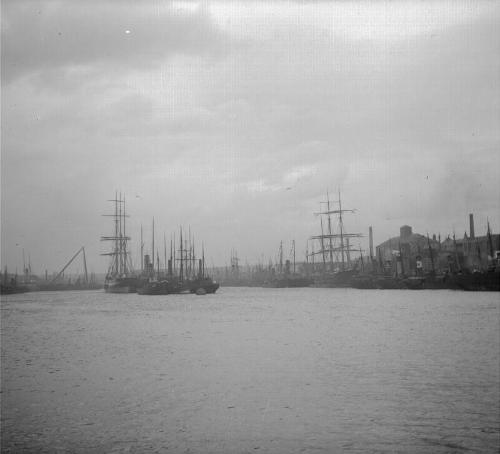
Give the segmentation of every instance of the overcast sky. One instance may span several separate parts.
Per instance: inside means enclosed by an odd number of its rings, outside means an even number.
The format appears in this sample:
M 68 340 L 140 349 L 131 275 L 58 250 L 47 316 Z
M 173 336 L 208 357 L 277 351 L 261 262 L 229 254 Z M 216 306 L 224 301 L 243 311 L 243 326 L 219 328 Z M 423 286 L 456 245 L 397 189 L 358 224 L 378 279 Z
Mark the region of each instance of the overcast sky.
M 400 225 L 410 224 L 417 233 L 463 234 L 468 228 L 468 213 L 475 213 L 477 235 L 485 233 L 487 217 L 496 233 L 500 230 L 500 3 L 496 1 L 243 1 L 183 2 L 115 0 L 45 1 L 3 0 L 2 5 L 2 83 L 1 114 L 2 265 L 21 270 L 23 248 L 36 272 L 59 270 L 80 246 L 85 246 L 90 269 L 100 273 L 108 266 L 100 236 L 112 233 L 110 218 L 100 216 L 113 210 L 108 200 L 119 190 L 126 196 L 132 249 L 138 263 L 141 223 L 148 246 L 153 215 L 160 243 L 181 225 L 190 227 L 215 265 L 228 264 L 232 247 L 250 263 L 275 257 L 281 239 L 287 251 L 295 238 L 298 257 L 303 258 L 307 238 L 320 232 L 319 219 L 314 215 L 329 190 L 333 200 L 340 189 L 344 206 L 358 211 L 345 219 L 347 230 L 366 234 L 372 224 L 376 244 L 398 234 Z

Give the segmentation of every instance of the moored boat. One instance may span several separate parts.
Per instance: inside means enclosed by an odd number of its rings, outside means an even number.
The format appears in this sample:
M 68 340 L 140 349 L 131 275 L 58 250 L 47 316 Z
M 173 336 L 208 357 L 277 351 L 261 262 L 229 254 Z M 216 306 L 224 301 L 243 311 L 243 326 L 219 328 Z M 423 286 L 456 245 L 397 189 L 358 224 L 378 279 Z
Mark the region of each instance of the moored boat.
M 139 279 L 135 277 L 114 277 L 107 275 L 105 280 L 104 287 L 105 292 L 110 293 L 136 293 L 139 283 Z
M 310 255 L 314 262 L 314 257 L 319 255 L 322 259 L 322 267 L 319 274 L 315 274 L 313 287 L 338 287 L 343 288 L 350 287 L 354 277 L 360 273 L 355 260 L 353 260 L 352 253 L 362 251 L 351 246 L 351 240 L 362 237 L 361 233 L 347 233 L 343 220 L 346 213 L 354 213 L 356 210 L 343 208 L 340 193 L 337 202 L 332 202 L 327 193 L 326 209 L 315 214 L 320 217 L 321 234 L 313 236 L 309 239 L 319 242 L 319 250 L 313 251 Z M 332 214 L 336 219 L 336 226 L 332 226 Z M 323 218 L 326 220 L 326 233 L 324 228 Z M 332 206 L 334 203 L 338 206 Z
M 165 280 L 153 280 L 149 281 L 144 281 L 137 289 L 137 293 L 141 295 L 164 295 L 172 293 L 171 288 L 172 287 L 169 281 Z
M 205 277 L 201 276 L 201 277 L 186 281 L 186 285 L 191 293 L 202 294 L 208 293 L 207 294 L 215 293 L 220 286 L 216 281 L 209 277 Z
M 376 289 L 377 287 L 376 281 L 376 277 L 370 274 L 361 274 L 353 275 L 350 281 L 350 286 L 357 289 Z
M 312 285 L 313 281 L 310 277 L 300 274 L 296 271 L 295 240 L 292 241 L 291 257 L 293 261 L 292 263 L 288 258 L 283 265 L 283 241 L 280 242 L 279 253 L 279 262 L 277 265 L 278 269 L 272 268 L 264 281 L 261 285 L 267 288 L 289 288 L 308 287 Z
M 106 275 L 104 285 L 105 292 L 110 293 L 135 293 L 139 285 L 140 281 L 133 271 L 128 250 L 128 242 L 131 238 L 126 235 L 126 221 L 125 198 L 121 195 L 115 194 L 115 199 L 110 200 L 114 205 L 114 214 L 106 215 L 113 217 L 115 229 L 113 236 L 105 236 L 101 237 L 101 241 L 111 241 L 114 245 L 112 251 L 104 254 L 111 257 L 111 262 Z
M 406 288 L 402 279 L 398 277 L 392 276 L 387 276 L 381 275 L 376 278 L 376 284 L 377 288 L 382 289 L 402 289 Z
M 500 291 L 500 270 L 499 267 L 485 271 L 471 272 L 463 272 L 454 276 L 454 281 L 459 288 L 469 291 Z

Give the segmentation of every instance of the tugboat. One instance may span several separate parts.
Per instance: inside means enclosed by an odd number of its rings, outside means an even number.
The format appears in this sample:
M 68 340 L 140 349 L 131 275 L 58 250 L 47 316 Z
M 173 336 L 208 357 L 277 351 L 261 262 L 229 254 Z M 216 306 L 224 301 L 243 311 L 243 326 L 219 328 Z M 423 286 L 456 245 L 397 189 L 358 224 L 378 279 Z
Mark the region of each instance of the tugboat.
M 137 289 L 137 293 L 141 295 L 166 295 L 173 292 L 171 282 L 164 277 L 160 275 L 159 255 L 157 251 L 156 256 L 157 268 L 156 272 L 154 264 L 155 260 L 155 228 L 154 219 L 153 217 L 152 230 L 152 251 L 151 256 L 148 254 L 144 255 L 143 245 L 144 246 L 142 235 L 142 225 L 141 228 L 141 281 Z
M 185 284 L 191 293 L 196 293 L 197 295 L 212 294 L 216 292 L 220 285 L 214 280 L 206 274 L 205 266 L 204 247 L 202 247 L 202 258 L 198 260 L 198 274 L 196 277 L 186 280 Z
M 127 248 L 127 244 L 130 239 L 126 234 L 126 217 L 128 217 L 125 208 L 125 198 L 121 195 L 115 194 L 115 199 L 110 200 L 114 205 L 114 214 L 109 215 L 105 215 L 113 218 L 115 228 L 113 236 L 105 236 L 101 237 L 101 241 L 109 241 L 113 242 L 113 248 L 111 252 L 101 254 L 111 257 L 111 262 L 106 275 L 104 285 L 105 292 L 110 293 L 135 293 L 139 284 L 139 278 L 133 273 L 130 257 Z
M 279 255 L 279 267 L 277 275 L 273 268 L 272 271 L 271 277 L 262 284 L 263 287 L 278 288 L 291 288 L 308 287 L 313 284 L 313 280 L 296 272 L 295 249 L 295 241 L 292 241 L 292 247 L 291 254 L 293 258 L 293 268 L 290 260 L 288 258 L 283 266 L 283 242 L 280 242 Z
M 183 232 L 181 228 L 180 235 L 180 246 L 179 250 L 175 251 L 175 239 L 173 246 L 171 241 L 170 259 L 167 261 L 165 248 L 165 262 L 167 262 L 167 269 L 163 272 L 160 272 L 159 256 L 157 256 L 157 270 L 155 273 L 154 266 L 148 255 L 144 256 L 146 260 L 145 267 L 143 271 L 144 279 L 137 291 L 142 295 L 162 295 L 188 293 L 204 294 L 213 293 L 219 288 L 219 284 L 206 274 L 205 269 L 205 264 L 204 251 L 203 247 L 202 259 L 197 260 L 194 251 L 194 243 L 189 232 L 189 244 L 183 241 Z M 179 264 L 178 270 L 174 269 L 174 265 L 177 260 Z M 196 274 L 195 265 L 198 261 L 198 273 Z M 153 224 L 153 251 L 154 249 L 154 222 Z M 180 254 L 176 260 L 175 252 Z

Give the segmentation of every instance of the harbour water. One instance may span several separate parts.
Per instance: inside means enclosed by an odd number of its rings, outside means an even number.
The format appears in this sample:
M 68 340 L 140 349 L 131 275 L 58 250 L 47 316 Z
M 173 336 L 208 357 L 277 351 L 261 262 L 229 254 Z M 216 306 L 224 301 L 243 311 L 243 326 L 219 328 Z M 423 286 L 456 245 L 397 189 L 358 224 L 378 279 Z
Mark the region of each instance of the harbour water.
M 500 307 L 499 292 L 417 291 L 302 288 L 290 289 L 222 288 L 214 295 L 183 295 L 151 296 L 107 294 L 101 291 L 29 293 L 2 297 L 2 340 L 1 453 L 145 453 L 149 452 L 234 453 L 399 452 L 409 453 L 498 452 L 500 448 Z

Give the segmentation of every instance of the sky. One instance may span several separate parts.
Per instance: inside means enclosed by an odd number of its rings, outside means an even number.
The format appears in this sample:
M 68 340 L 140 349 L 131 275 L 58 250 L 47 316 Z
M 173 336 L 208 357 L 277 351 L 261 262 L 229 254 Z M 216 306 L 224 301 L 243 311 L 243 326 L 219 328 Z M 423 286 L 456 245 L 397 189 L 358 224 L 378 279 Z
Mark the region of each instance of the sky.
M 93 272 L 105 272 L 108 258 L 99 255 L 110 248 L 99 237 L 113 233 L 111 202 L 117 192 L 125 196 L 130 247 L 136 266 L 139 261 L 141 224 L 148 253 L 154 216 L 157 245 L 184 226 L 192 231 L 198 244 L 203 241 L 209 264 L 226 265 L 234 248 L 242 263 L 266 262 L 275 258 L 282 240 L 286 256 L 295 239 L 297 260 L 303 259 L 308 238 L 321 232 L 318 213 L 327 197 L 357 211 L 344 216 L 345 229 L 365 235 L 358 244 L 367 250 L 369 226 L 373 226 L 375 245 L 399 233 L 399 226 L 407 224 L 420 234 L 462 235 L 469 230 L 468 213 L 474 213 L 476 234 L 485 234 L 488 219 L 494 232 L 500 232 L 500 3 L 496 1 L 207 1 L 115 0 L 57 1 L 3 0 L 2 4 L 1 55 L 1 263 L 22 270 L 23 253 L 36 273 L 58 271 L 84 245 L 89 267 Z

